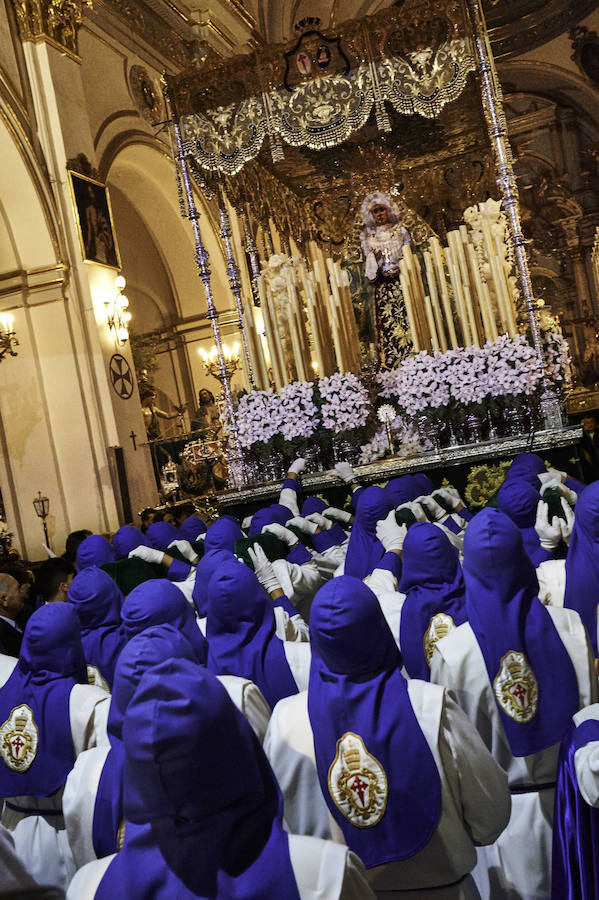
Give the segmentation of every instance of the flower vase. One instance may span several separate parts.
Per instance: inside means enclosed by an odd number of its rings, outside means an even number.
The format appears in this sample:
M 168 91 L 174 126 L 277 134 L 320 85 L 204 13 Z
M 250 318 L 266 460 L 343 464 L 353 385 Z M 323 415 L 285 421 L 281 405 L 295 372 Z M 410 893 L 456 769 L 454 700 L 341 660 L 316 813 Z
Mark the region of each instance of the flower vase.
M 477 414 L 471 413 L 466 418 L 466 430 L 468 438 L 468 443 L 473 444 L 483 443 L 484 437 L 483 429 L 484 425 L 483 419 Z
M 306 462 L 306 472 L 315 472 L 322 471 L 322 468 L 320 456 L 320 448 L 316 445 L 312 445 L 305 448 L 303 455 Z
M 504 420 L 506 436 L 519 436 L 528 432 L 530 424 L 530 417 L 527 410 L 523 407 L 519 406 L 504 409 Z
M 263 468 L 264 481 L 279 481 L 283 476 L 282 470 L 284 467 L 284 461 L 281 453 L 277 451 L 271 451 L 270 455 L 265 458 Z
M 347 461 L 352 465 L 356 463 L 356 448 L 354 448 L 350 441 L 343 439 L 333 439 L 333 459 L 334 463 Z
M 430 418 L 426 416 L 419 416 L 417 425 L 420 438 L 425 450 L 432 452 L 438 453 L 440 448 L 440 437 L 441 425 L 439 421 Z
M 463 433 L 463 430 L 460 425 L 450 418 L 445 424 L 443 435 L 443 446 L 449 448 L 450 448 L 462 445 L 465 441 Z

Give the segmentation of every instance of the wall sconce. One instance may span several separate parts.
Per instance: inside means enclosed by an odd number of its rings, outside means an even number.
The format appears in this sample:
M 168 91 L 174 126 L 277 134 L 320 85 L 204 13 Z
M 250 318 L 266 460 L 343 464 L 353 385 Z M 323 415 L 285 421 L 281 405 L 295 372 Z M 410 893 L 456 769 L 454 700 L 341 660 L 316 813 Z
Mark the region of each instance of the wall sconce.
M 222 349 L 226 378 L 230 379 L 233 375 L 239 366 L 240 360 L 240 345 L 236 341 L 231 349 L 227 344 L 222 344 Z M 202 359 L 207 374 L 212 376 L 223 382 L 223 377 L 218 358 L 218 351 L 215 345 L 208 355 L 202 347 L 198 351 Z
M 115 288 L 116 292 L 113 298 L 104 301 L 106 313 L 106 321 L 110 330 L 114 332 L 116 342 L 121 346 L 125 344 L 129 338 L 129 333 L 128 328 L 131 315 L 128 309 L 129 303 L 128 299 L 122 292 L 126 284 L 126 280 L 122 275 L 118 275 L 115 280 Z
M 49 512 L 50 502 L 48 496 L 42 496 L 41 491 L 38 491 L 38 496 L 32 500 L 37 516 L 42 519 L 46 546 L 50 548 L 49 540 L 46 522 Z
M 20 345 L 13 328 L 14 316 L 9 313 L 2 313 L 0 316 L 0 363 L 7 354 L 11 356 L 18 356 L 14 347 Z

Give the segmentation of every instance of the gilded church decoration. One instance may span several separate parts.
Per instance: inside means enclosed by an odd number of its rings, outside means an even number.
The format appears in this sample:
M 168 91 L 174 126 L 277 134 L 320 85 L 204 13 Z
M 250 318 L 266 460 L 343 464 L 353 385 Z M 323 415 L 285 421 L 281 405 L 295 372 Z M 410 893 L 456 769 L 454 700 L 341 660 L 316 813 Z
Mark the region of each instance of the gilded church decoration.
M 152 79 L 145 67 L 138 65 L 132 65 L 129 74 L 129 82 L 134 101 L 141 115 L 148 124 L 155 125 L 159 123 L 162 117 L 163 109 L 162 105 L 161 92 Z
M 418 3 L 412 0 L 398 9 L 391 9 L 357 22 L 346 23 L 342 29 L 332 32 L 314 26 L 315 20 L 306 20 L 304 34 L 289 43 L 260 49 L 254 53 L 201 67 L 201 80 L 188 71 L 167 80 L 177 102 L 185 149 L 201 169 L 233 176 L 260 153 L 265 136 L 269 135 L 273 160 L 280 162 L 285 156 L 285 145 L 320 150 L 338 146 L 365 126 L 374 108 L 378 131 L 391 132 L 389 110 L 408 116 L 436 119 L 447 105 L 461 96 L 475 67 L 472 49 L 459 4 Z M 232 77 L 240 89 L 226 99 L 224 94 Z M 419 29 L 409 30 L 405 24 L 416 15 Z
M 599 35 L 594 31 L 590 31 L 585 26 L 577 25 L 571 29 L 569 35 L 572 45 L 573 52 L 571 58 L 582 72 L 596 84 L 599 84 Z
M 21 41 L 47 42 L 79 61 L 78 50 L 78 30 L 81 25 L 85 8 L 92 8 L 92 0 L 12 0 Z

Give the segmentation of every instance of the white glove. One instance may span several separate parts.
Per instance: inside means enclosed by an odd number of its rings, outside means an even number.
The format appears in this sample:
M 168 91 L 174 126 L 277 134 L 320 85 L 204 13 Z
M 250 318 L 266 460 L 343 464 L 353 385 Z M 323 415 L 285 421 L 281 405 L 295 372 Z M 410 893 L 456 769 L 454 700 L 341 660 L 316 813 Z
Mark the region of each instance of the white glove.
M 540 499 L 537 508 L 537 514 L 535 524 L 535 530 L 540 540 L 540 544 L 542 548 L 548 551 L 554 551 L 562 539 L 562 535 L 559 517 L 554 516 L 550 524 L 548 516 L 549 508 L 547 503 Z
M 543 485 L 550 481 L 556 481 L 559 483 L 563 483 L 567 477 L 567 473 L 562 472 L 554 468 L 549 468 L 545 473 L 541 473 L 537 476 Z
M 444 487 L 446 488 L 441 488 L 435 491 L 435 495 L 438 495 L 444 499 L 451 511 L 456 511 L 465 505 L 458 491 L 452 487 Z
M 542 484 L 540 492 L 542 497 L 548 489 L 555 489 L 562 497 L 566 499 L 570 506 L 574 506 L 578 499 L 578 494 L 574 491 L 570 489 L 560 481 L 556 479 L 552 479 Z
M 395 550 L 401 550 L 407 533 L 407 528 L 405 524 L 398 525 L 395 518 L 395 510 L 392 510 L 385 519 L 378 521 L 376 527 L 376 535 L 386 551 Z
M 566 498 L 561 498 L 561 504 L 566 517 L 564 522 L 560 517 L 559 521 L 562 539 L 567 546 L 569 546 L 572 531 L 575 519 L 574 513 Z
M 333 507 L 329 507 L 323 511 L 323 516 L 330 519 L 339 521 L 345 524 L 350 524 L 352 517 L 352 513 Z
M 347 461 L 342 461 L 335 464 L 334 469 L 338 476 L 342 480 L 346 483 L 351 483 L 354 477 L 353 472 L 353 468 Z
M 141 545 L 129 552 L 128 557 L 131 558 L 135 557 L 143 560 L 149 563 L 158 564 L 163 563 L 164 553 L 165 552 Z
M 333 522 L 325 517 L 319 513 L 314 512 L 305 517 L 306 519 L 318 525 L 321 530 L 330 530 L 333 526 Z
M 241 525 L 242 530 L 247 533 L 251 523 L 251 521 L 253 517 L 252 515 L 248 515 L 242 520 Z
M 319 526 L 314 522 L 300 516 L 296 516 L 288 520 L 286 524 L 294 526 L 304 533 L 309 535 L 313 535 L 319 530 Z
M 292 547 L 299 542 L 296 535 L 287 528 L 277 523 L 275 523 L 263 526 L 262 533 L 271 533 L 285 543 L 287 546 Z
M 196 551 L 195 551 L 188 540 L 174 540 L 168 545 L 167 549 L 171 547 L 176 547 L 184 558 L 191 563 L 195 563 L 198 559 Z
M 256 544 L 248 549 L 248 554 L 253 564 L 255 574 L 264 590 L 269 594 L 273 591 L 281 589 L 281 585 L 276 575 L 273 567 L 260 545 Z
M 412 512 L 417 522 L 427 522 L 428 520 L 424 511 L 420 503 L 413 501 L 409 501 L 397 507 L 398 510 L 403 509 L 407 509 Z
M 287 470 L 296 474 L 299 474 L 305 470 L 306 464 L 306 459 L 299 457 L 293 461 Z
M 421 505 L 425 511 L 430 514 L 433 522 L 439 522 L 447 516 L 447 512 L 434 500 L 432 496 L 424 495 L 417 498 L 415 502 Z

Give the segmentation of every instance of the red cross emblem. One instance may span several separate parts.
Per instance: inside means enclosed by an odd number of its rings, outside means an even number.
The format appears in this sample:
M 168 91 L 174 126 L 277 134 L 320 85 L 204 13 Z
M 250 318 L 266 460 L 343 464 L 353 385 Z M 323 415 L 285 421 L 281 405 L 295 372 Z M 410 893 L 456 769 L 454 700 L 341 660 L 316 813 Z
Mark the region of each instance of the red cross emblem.
M 11 739 L 11 745 L 13 749 L 16 760 L 20 755 L 20 751 L 25 747 L 25 743 L 18 733 L 14 738 Z
M 359 775 L 355 775 L 352 781 L 348 782 L 348 786 L 354 795 L 359 805 L 364 809 L 367 805 L 367 795 L 366 793 L 369 788 L 369 781 L 361 779 Z
M 515 684 L 511 691 L 512 695 L 516 700 L 519 704 L 522 709 L 524 709 L 526 705 L 525 701 L 527 697 L 528 693 L 527 688 L 520 682 Z

